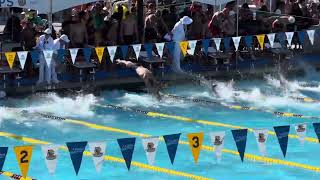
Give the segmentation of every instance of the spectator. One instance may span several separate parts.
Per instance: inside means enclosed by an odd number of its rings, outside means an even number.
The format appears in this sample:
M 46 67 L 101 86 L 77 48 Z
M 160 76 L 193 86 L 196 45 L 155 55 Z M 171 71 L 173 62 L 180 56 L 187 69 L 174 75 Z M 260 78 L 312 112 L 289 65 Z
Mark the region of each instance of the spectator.
M 20 42 L 20 33 L 22 29 L 21 24 L 20 26 L 20 21 L 19 17 L 15 14 L 12 14 L 10 18 L 7 21 L 4 30 L 4 34 L 6 39 L 9 39 L 16 42 Z
M 32 23 L 26 20 L 25 20 L 21 22 L 22 28 L 23 28 L 21 32 L 21 44 L 24 50 L 27 51 L 31 51 L 36 45 L 36 31 L 33 26 Z
M 85 24 L 86 22 L 85 17 L 85 13 L 86 12 L 82 11 L 75 17 L 76 22 L 75 23 L 71 25 L 71 30 L 70 35 L 71 43 L 72 47 L 78 48 L 82 48 L 88 45 L 88 37 L 87 30 Z
M 282 1 L 280 1 L 277 6 L 276 10 L 275 11 L 275 15 L 285 15 L 285 11 L 286 13 L 285 8 L 285 3 Z
M 312 19 L 312 21 L 311 25 L 317 25 L 319 24 L 319 20 L 320 16 L 319 13 L 320 13 L 317 7 L 317 4 L 313 2 L 310 4 L 309 10 L 309 14 Z
M 270 15 L 269 11 L 266 5 L 264 5 L 257 11 L 256 15 L 256 19 L 258 22 L 258 27 L 260 27 L 260 28 L 259 32 L 267 34 L 268 33 L 271 31 L 271 24 L 272 23 L 268 22 Z
M 126 19 L 122 21 L 121 28 L 121 41 L 122 43 L 127 45 L 132 44 L 137 41 L 138 41 L 139 37 L 138 36 L 138 32 L 136 16 L 128 11 L 127 13 L 126 11 Z
M 162 15 L 162 17 L 168 28 L 169 29 L 171 30 L 171 28 L 172 30 L 175 24 L 178 20 L 178 15 L 176 14 L 176 10 L 174 5 L 171 5 L 170 7 L 170 11 L 167 13 L 166 14 L 167 10 L 163 10 Z
M 240 9 L 239 12 L 239 27 L 240 35 L 244 35 L 253 34 L 252 29 L 256 28 L 256 26 L 252 26 L 253 20 L 253 13 L 250 9 L 248 4 L 246 3 L 244 3 Z
M 95 6 L 95 9 L 93 17 L 93 25 L 95 32 L 94 31 L 95 46 L 97 46 L 101 45 L 102 41 L 102 30 L 104 27 L 104 16 L 102 11 L 103 7 L 103 4 L 101 2 L 97 2 Z M 87 18 L 86 21 L 87 23 Z
M 205 30 L 204 26 L 206 23 L 206 19 L 204 13 L 202 12 L 202 8 L 201 4 L 193 2 L 193 3 L 190 8 L 191 13 L 191 17 L 193 21 L 189 28 L 188 35 L 189 39 L 204 39 L 205 35 Z

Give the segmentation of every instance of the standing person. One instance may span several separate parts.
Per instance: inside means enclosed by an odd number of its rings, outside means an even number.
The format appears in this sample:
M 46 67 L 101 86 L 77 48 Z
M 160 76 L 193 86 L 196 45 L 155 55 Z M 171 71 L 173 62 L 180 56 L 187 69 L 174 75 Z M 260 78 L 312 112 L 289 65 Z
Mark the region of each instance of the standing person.
M 40 61 L 39 75 L 39 79 L 37 83 L 38 85 L 44 83 L 45 79 L 49 85 L 50 83 L 51 85 L 51 72 L 48 67 L 50 66 L 46 64 L 45 58 L 43 53 L 40 53 L 39 61 Z M 45 30 L 43 35 L 40 36 L 37 44 L 35 48 L 42 51 L 47 50 L 53 50 L 53 39 L 51 36 L 52 31 L 49 28 Z
M 60 38 L 54 40 L 53 45 L 53 50 L 55 50 L 53 56 L 53 60 L 51 62 L 50 70 L 48 71 L 51 71 L 51 78 L 53 82 L 54 83 L 58 84 L 60 81 L 58 80 L 56 70 L 55 71 L 57 60 L 58 62 L 58 50 L 61 49 L 66 49 L 66 47 L 70 41 L 67 35 L 63 34 Z
M 126 45 L 128 45 L 132 44 L 137 41 L 138 41 L 139 38 L 138 33 L 138 27 L 137 23 L 136 16 L 128 11 L 127 13 L 126 11 L 126 19 L 122 21 L 121 28 L 121 34 L 120 39 L 121 37 L 121 42 Z
M 84 11 L 80 11 L 77 17 L 75 16 L 76 23 L 72 24 L 71 27 L 70 36 L 72 47 L 78 48 L 82 48 L 88 45 L 88 35 L 86 25 L 86 15 Z

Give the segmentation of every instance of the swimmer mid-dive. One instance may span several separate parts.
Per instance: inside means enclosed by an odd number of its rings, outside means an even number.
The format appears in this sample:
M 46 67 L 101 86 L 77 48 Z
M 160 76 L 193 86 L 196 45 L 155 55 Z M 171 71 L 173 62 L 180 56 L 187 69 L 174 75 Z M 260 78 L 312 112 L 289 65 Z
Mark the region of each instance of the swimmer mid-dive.
M 127 67 L 125 68 L 130 68 L 136 71 L 137 75 L 143 80 L 149 92 L 149 93 L 153 94 L 159 101 L 161 99 L 160 92 L 160 83 L 156 80 L 151 71 L 144 67 L 132 62 L 118 59 L 118 60 L 114 61 L 119 65 Z

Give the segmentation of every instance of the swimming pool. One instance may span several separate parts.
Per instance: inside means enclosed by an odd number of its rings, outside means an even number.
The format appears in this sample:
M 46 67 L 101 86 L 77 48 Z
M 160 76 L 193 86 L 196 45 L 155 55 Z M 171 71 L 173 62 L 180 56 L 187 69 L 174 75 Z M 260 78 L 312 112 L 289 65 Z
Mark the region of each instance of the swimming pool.
M 193 157 L 188 144 L 179 144 L 174 164 L 171 164 L 164 141 L 159 141 L 159 145 L 154 166 L 165 168 L 161 170 L 143 165 L 148 163 L 141 141 L 141 137 L 137 137 L 132 161 L 142 163 L 133 163 L 129 172 L 124 163 L 119 163 L 117 159 L 111 158 L 103 164 L 102 173 L 96 173 L 92 158 L 84 155 L 78 177 L 75 174 L 69 153 L 60 149 L 56 172 L 54 176 L 49 175 L 39 143 L 34 148 L 28 176 L 37 179 L 127 179 L 185 179 L 186 177 L 174 174 L 181 172 L 202 177 L 217 179 L 302 179 L 318 179 L 320 168 L 320 159 L 316 158 L 320 148 L 311 123 L 307 126 L 307 137 L 314 138 L 302 144 L 295 138 L 289 138 L 287 154 L 286 158 L 283 157 L 277 138 L 273 135 L 269 135 L 267 142 L 267 156 L 276 163 L 265 162 L 268 159 L 259 159 L 260 155 L 255 138 L 252 132 L 248 132 L 246 151 L 247 155 L 242 163 L 239 157 L 236 153 L 237 149 L 231 133 L 232 129 L 220 124 L 254 128 L 266 128 L 273 132 L 273 126 L 290 125 L 307 122 L 308 123 L 317 122 L 317 120 L 288 117 L 278 117 L 271 113 L 231 109 L 223 106 L 212 104 L 202 104 L 168 98 L 158 102 L 148 94 L 122 91 L 103 91 L 99 97 L 91 95 L 71 95 L 67 97 L 61 97 L 54 93 L 38 94 L 21 99 L 9 99 L 1 102 L 1 105 L 14 108 L 9 110 L 4 108 L 0 108 L 1 129 L 1 146 L 8 146 L 9 150 L 3 170 L 21 175 L 13 150 L 13 146 L 30 145 L 30 139 L 23 139 L 19 137 L 7 138 L 7 133 L 62 145 L 67 142 L 92 141 L 107 141 L 106 155 L 123 159 L 116 139 L 131 137 L 135 135 L 143 136 L 147 135 L 158 136 L 182 133 L 180 140 L 187 142 L 187 133 L 204 132 L 204 147 L 200 154 L 198 164 L 194 163 Z M 310 103 L 300 102 L 288 97 L 293 96 L 303 97 L 307 96 L 316 99 L 320 99 L 320 88 L 316 87 L 310 88 L 300 86 L 301 83 L 319 83 L 314 81 L 316 74 L 312 78 L 306 77 L 289 80 L 287 89 L 282 89 L 278 79 L 267 77 L 263 80 L 247 80 L 237 81 L 233 86 L 226 82 L 221 82 L 218 91 L 220 98 L 214 98 L 208 88 L 190 84 L 171 86 L 164 92 L 187 97 L 216 101 L 234 105 L 252 106 L 266 110 L 290 112 L 311 116 L 320 116 L 319 103 Z M 144 114 L 131 111 L 125 111 L 99 106 L 109 104 L 178 116 L 202 120 L 211 124 L 183 121 L 178 118 L 169 118 L 151 117 Z M 225 146 L 221 162 L 217 163 L 212 147 L 209 132 L 226 131 Z M 77 120 L 78 123 L 46 119 L 38 116 L 26 116 L 16 113 L 22 110 L 36 111 Z M 292 125 L 289 134 L 297 134 Z M 292 167 L 287 162 L 300 163 Z M 0 180 L 8 178 L 0 175 Z M 236 98 L 232 95 L 237 92 Z

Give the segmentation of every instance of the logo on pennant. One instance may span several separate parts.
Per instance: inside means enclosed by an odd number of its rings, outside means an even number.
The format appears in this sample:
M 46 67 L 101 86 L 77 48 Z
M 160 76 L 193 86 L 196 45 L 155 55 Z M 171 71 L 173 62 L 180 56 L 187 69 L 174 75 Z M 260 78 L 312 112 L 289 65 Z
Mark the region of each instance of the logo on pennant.
M 180 132 L 179 134 L 165 135 L 163 137 L 165 141 L 168 153 L 169 156 L 172 164 L 174 163 L 175 158 L 177 150 L 179 143 L 179 141 L 181 134 Z
M 27 59 L 28 51 L 19 51 L 21 52 L 17 52 L 17 53 L 22 70 L 23 68 L 24 70 L 25 64 Z
M 218 51 L 220 51 L 221 39 L 222 38 L 215 38 L 213 39 L 216 47 L 217 52 Z
M 117 48 L 117 46 L 109 46 L 107 47 L 111 62 L 115 61 L 114 60 Z
M 103 47 L 96 47 L 95 49 L 98 59 L 100 63 L 100 65 L 102 61 L 105 48 Z
M 224 142 L 225 132 L 212 132 L 211 134 L 210 132 L 211 141 L 215 149 L 214 148 L 214 152 L 216 156 L 218 162 L 220 162 L 221 161 L 222 151 L 224 147 Z
M 276 33 L 270 33 L 272 34 L 267 34 L 267 35 L 271 48 L 274 48 L 275 34 Z
M 259 150 L 262 156 L 266 156 L 266 143 L 268 136 L 268 130 L 264 129 L 259 130 L 259 129 L 253 131 L 256 139 Z
M 79 49 L 77 48 L 71 48 L 73 49 L 69 49 L 71 57 L 73 64 L 75 64 L 76 59 L 78 52 Z
M 26 178 L 28 173 L 29 167 L 31 160 L 33 148 L 32 146 L 20 146 L 18 147 L 14 147 L 14 151 L 22 174 L 22 177 Z
M 132 47 L 135 53 L 137 61 L 139 58 L 139 57 L 141 49 L 141 44 L 134 44 L 136 45 L 132 45 Z
M 57 164 L 58 154 L 58 146 L 56 145 L 45 145 L 40 148 L 42 148 L 42 152 L 45 158 L 45 162 L 49 172 L 52 176 L 55 173 Z
M 258 41 L 261 49 L 263 50 L 264 48 L 264 43 L 265 35 L 263 34 L 261 35 L 256 35 Z
M 188 41 L 181 41 L 180 44 L 180 48 L 182 52 L 183 56 L 186 56 L 188 47 Z
M 204 133 L 194 133 L 192 134 L 188 134 L 187 136 L 189 140 L 189 144 L 195 161 L 197 164 L 199 156 L 202 146 L 203 139 L 204 137 Z
M 6 159 L 6 156 L 8 151 L 8 147 L 0 147 L 0 173 L 2 171 L 4 163 Z
M 142 139 L 142 144 L 146 154 L 148 162 L 151 165 L 153 165 L 155 161 L 155 158 L 158 146 L 159 138 L 160 137 L 154 137 L 152 138 L 146 138 Z
M 307 125 L 305 124 L 299 124 L 295 126 L 295 129 L 298 136 L 298 138 L 301 144 L 303 144 L 305 140 L 307 128 Z
M 290 126 L 277 126 L 279 127 L 274 127 L 275 132 L 277 136 L 278 140 L 280 146 L 284 157 L 286 156 L 288 141 L 288 135 L 290 130 Z
M 243 161 L 246 147 L 247 135 L 247 129 L 241 129 L 239 130 L 232 130 L 233 137 L 237 147 L 242 163 Z
M 10 68 L 12 69 L 13 67 L 14 61 L 16 56 L 16 52 L 6 52 L 5 55 Z
M 285 32 L 287 39 L 289 47 L 291 47 L 292 43 L 292 39 L 293 39 L 294 32 Z
M 122 154 L 127 166 L 128 170 L 130 170 L 132 158 L 134 150 L 134 149 L 136 138 L 125 138 L 123 139 L 119 139 L 117 140 Z
M 188 41 L 188 42 L 190 49 L 187 50 L 187 53 L 190 55 L 194 55 L 195 50 L 197 42 L 197 40 L 192 40 Z
M 241 38 L 242 37 L 232 37 L 236 51 L 238 51 L 239 46 Z
M 74 168 L 77 176 L 79 171 L 81 165 L 83 156 L 83 151 L 84 153 L 87 143 L 88 142 L 68 142 L 67 145 L 70 155 Z
M 43 51 L 46 63 L 48 68 L 50 68 L 53 54 L 53 50 L 46 50 L 44 51 Z
M 165 43 L 156 43 L 156 47 L 159 55 L 161 59 L 163 56 L 163 52 Z
M 93 161 L 97 172 L 99 173 L 100 172 L 104 162 L 104 156 L 106 147 L 106 143 L 102 142 L 89 142 L 89 148 L 91 153 L 93 157 Z
M 315 30 L 307 30 L 307 32 L 311 45 L 314 45 L 314 38 Z

